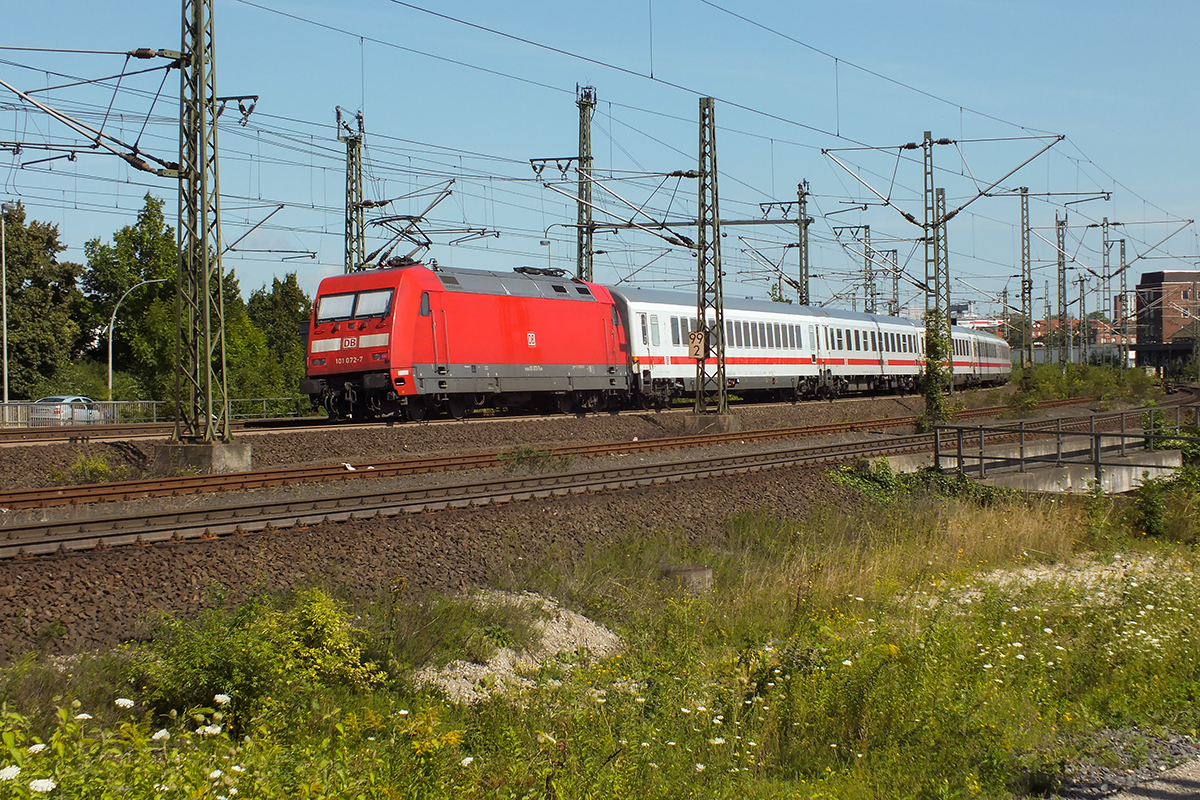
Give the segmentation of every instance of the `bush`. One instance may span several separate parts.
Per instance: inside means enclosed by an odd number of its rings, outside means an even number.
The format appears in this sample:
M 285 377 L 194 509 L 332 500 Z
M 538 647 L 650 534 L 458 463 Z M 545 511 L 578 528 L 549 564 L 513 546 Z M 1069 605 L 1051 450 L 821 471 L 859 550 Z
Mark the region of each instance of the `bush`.
M 161 711 L 208 706 L 215 694 L 231 695 L 233 702 L 229 710 L 240 714 L 239 719 L 284 708 L 315 692 L 333 687 L 363 691 L 382 683 L 386 677 L 376 664 L 364 660 L 360 633 L 352 626 L 344 609 L 327 593 L 315 589 L 299 594 L 289 608 L 282 608 L 257 598 L 233 610 L 222 606 L 207 610 L 194 622 L 167 616 L 151 642 L 139 651 L 141 656 L 132 663 L 145 700 Z

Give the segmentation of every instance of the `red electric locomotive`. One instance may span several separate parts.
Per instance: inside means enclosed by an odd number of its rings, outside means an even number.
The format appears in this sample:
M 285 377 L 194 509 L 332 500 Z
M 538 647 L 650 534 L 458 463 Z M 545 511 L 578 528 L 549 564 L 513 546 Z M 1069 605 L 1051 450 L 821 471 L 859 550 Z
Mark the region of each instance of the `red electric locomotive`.
M 626 333 L 613 299 L 606 287 L 564 277 L 560 271 L 525 267 L 509 273 L 437 268 L 418 264 L 390 269 L 374 269 L 327 278 L 320 283 L 309 334 L 306 377 L 299 388 L 334 419 L 424 418 L 429 411 L 442 408 L 457 419 L 474 407 L 521 407 L 545 400 L 561 411 L 603 408 L 609 400 L 628 395 L 630 358 Z

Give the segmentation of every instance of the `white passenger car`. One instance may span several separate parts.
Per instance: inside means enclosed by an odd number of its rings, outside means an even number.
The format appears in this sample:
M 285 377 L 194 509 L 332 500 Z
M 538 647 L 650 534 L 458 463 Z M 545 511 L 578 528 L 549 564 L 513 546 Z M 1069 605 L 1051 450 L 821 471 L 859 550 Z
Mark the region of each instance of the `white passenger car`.
M 845 392 L 915 391 L 924 367 L 924 326 L 919 320 L 729 297 L 724 300 L 725 373 L 728 390 L 741 395 L 765 395 L 785 399 L 836 396 Z M 644 404 L 664 407 L 674 398 L 695 392 L 696 359 L 689 351 L 689 334 L 699 329 L 694 298 L 687 294 L 651 289 L 609 287 L 627 326 L 635 386 Z M 990 334 L 954 327 L 953 371 L 956 386 L 1006 382 L 1011 369 L 1008 344 Z

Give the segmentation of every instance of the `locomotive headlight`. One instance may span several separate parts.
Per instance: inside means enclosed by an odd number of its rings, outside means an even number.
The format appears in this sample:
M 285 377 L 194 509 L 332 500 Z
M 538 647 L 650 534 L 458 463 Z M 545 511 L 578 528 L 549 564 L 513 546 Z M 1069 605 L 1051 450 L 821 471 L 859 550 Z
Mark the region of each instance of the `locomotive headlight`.
M 312 366 L 323 366 L 327 363 L 325 358 L 312 358 L 311 361 Z
M 383 352 L 377 352 L 372 354 L 372 359 L 376 361 L 382 361 L 386 360 L 387 355 Z

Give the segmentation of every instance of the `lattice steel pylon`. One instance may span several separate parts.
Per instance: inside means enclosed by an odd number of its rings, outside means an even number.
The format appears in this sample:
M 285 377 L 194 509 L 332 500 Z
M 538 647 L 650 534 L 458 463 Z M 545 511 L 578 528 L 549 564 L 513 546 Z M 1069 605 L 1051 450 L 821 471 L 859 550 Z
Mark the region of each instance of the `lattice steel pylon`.
M 931 334 L 940 334 L 946 339 L 946 346 L 950 349 L 950 291 L 948 261 L 948 250 L 946 246 L 946 214 L 944 189 L 934 189 L 933 145 L 951 143 L 946 139 L 934 140 L 930 132 L 925 130 L 922 147 L 924 158 L 924 222 L 926 311 L 935 310 L 940 312 L 942 331 L 932 331 L 927 325 L 926 332 L 927 342 Z M 948 350 L 948 371 L 952 376 L 953 370 L 952 350 Z M 949 385 L 953 392 L 953 379 Z M 927 344 L 927 352 L 932 351 Z
M 864 300 L 864 312 L 870 314 L 877 314 L 877 290 L 875 278 L 874 261 L 875 254 L 871 246 L 870 229 L 869 225 L 864 225 L 862 237 L 864 261 L 863 266 Z
M 900 272 L 898 265 L 898 250 L 891 249 L 883 251 L 879 251 L 883 257 L 883 261 L 887 264 L 891 277 L 891 294 L 887 301 L 887 316 L 898 316 L 900 308 L 899 279 Z
M 1061 220 L 1056 212 L 1056 236 L 1058 291 L 1058 319 L 1059 361 L 1065 371 L 1066 364 L 1070 362 L 1071 335 L 1069 325 L 1066 268 L 1065 239 L 1067 219 L 1065 215 Z
M 1101 226 L 1102 238 L 1102 246 L 1101 250 L 1102 258 L 1099 290 L 1098 311 L 1110 320 L 1110 331 L 1116 316 L 1112 294 L 1111 247 L 1112 243 L 1109 238 L 1109 222 L 1107 217 L 1103 217 Z M 1097 325 L 1098 344 L 1100 344 L 1099 337 L 1104 321 L 1099 318 Z M 1083 318 L 1081 309 L 1081 321 L 1086 327 L 1087 321 Z M 1090 326 L 1085 328 L 1086 333 L 1090 333 Z
M 797 303 L 801 306 L 810 306 L 810 271 L 808 227 L 815 221 L 807 215 L 807 200 L 809 186 L 807 181 L 802 181 L 798 186 L 798 205 L 799 213 L 798 222 L 799 228 L 798 251 L 799 255 L 798 276 L 799 285 Z
M 173 440 L 209 443 L 232 440 L 227 383 L 221 255 L 220 204 L 213 39 L 213 0 L 183 0 L 180 112 L 180 182 L 178 228 L 176 361 L 175 382 L 176 419 Z
M 1128 327 L 1131 306 L 1136 308 L 1136 304 L 1131 304 L 1127 286 L 1126 240 L 1122 238 L 1119 242 L 1119 270 L 1120 280 L 1119 289 L 1121 301 L 1120 325 L 1120 342 L 1121 368 L 1127 367 L 1129 355 L 1129 332 Z
M 1033 284 L 1031 272 L 1030 228 L 1028 187 L 1020 187 L 1022 236 L 1021 241 L 1021 305 L 1024 322 L 1023 338 L 1024 344 L 1023 364 L 1030 367 L 1033 362 L 1033 316 L 1032 298 Z
M 699 137 L 699 188 L 697 254 L 698 275 L 697 314 L 698 326 L 703 335 L 692 355 L 696 358 L 696 385 L 695 414 L 707 414 L 711 404 L 720 415 L 729 413 L 725 372 L 725 360 L 722 273 L 720 253 L 720 218 L 719 213 L 714 111 L 714 98 L 702 96 L 699 101 L 700 132 Z
M 357 132 L 343 121 L 341 107 L 336 108 L 338 139 L 346 143 L 345 239 L 344 274 L 366 269 L 363 188 L 363 160 L 362 155 L 364 131 L 363 115 L 361 111 L 356 114 Z
M 579 109 L 578 207 L 577 216 L 577 266 L 576 277 L 589 282 L 593 281 L 593 254 L 594 234 L 593 213 L 591 123 L 596 103 L 596 91 L 594 87 L 577 87 L 577 105 Z

